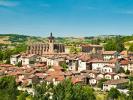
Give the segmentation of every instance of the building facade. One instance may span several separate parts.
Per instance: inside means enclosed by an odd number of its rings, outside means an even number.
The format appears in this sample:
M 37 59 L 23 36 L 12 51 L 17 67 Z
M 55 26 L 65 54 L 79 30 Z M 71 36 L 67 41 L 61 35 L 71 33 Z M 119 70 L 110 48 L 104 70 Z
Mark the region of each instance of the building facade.
M 48 37 L 48 43 L 44 44 L 43 43 L 37 44 L 33 44 L 28 46 L 27 51 L 28 54 L 35 54 L 39 55 L 48 54 L 60 53 L 64 53 L 65 51 L 65 46 L 63 44 L 59 44 L 55 43 L 54 39 L 56 39 L 52 36 L 52 32 L 50 35 L 50 37 Z

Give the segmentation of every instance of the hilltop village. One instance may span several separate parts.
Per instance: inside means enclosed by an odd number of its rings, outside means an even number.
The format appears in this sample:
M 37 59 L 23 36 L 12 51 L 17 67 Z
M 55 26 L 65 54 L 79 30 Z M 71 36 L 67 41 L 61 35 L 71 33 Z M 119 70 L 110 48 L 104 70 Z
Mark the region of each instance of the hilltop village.
M 26 91 L 31 94 L 34 94 L 34 90 L 30 87 L 29 88 L 30 85 L 39 83 L 43 82 L 52 83 L 55 85 L 59 84 L 62 81 L 66 79 L 70 79 L 73 84 L 77 84 L 86 85 L 92 86 L 94 89 L 98 89 L 102 91 L 110 91 L 111 88 L 116 88 L 121 92 L 126 94 L 129 92 L 128 91 L 127 87 L 123 87 L 126 86 L 124 85 L 130 82 L 129 77 L 133 72 L 133 52 L 129 52 L 125 50 L 120 52 L 114 51 L 105 51 L 102 45 L 96 45 L 88 44 L 80 45 L 81 52 L 77 54 L 71 54 L 67 48 L 65 48 L 65 45 L 61 43 L 55 43 L 55 39 L 53 35 L 51 33 L 47 40 L 49 41 L 46 43 L 32 43 L 28 45 L 27 50 L 28 51 L 19 54 L 13 55 L 11 55 L 10 60 L 10 64 L 0 64 L 0 75 L 1 77 L 6 76 L 15 76 L 17 84 L 19 84 L 18 89 L 22 91 Z M 99 82 L 103 79 L 107 80 L 103 82 L 102 86 L 98 86 Z

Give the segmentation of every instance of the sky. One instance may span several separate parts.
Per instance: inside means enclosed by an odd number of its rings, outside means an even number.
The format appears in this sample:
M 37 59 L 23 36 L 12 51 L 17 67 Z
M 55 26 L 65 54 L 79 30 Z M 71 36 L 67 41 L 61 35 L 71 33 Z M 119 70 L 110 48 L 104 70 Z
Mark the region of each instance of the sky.
M 39 36 L 48 36 L 51 31 L 55 36 L 63 37 L 64 36 L 86 36 L 107 35 L 112 35 L 110 34 L 117 35 L 132 35 L 133 33 L 133 0 L 0 0 L 0 34 L 10 34 L 8 33 L 21 34 Z

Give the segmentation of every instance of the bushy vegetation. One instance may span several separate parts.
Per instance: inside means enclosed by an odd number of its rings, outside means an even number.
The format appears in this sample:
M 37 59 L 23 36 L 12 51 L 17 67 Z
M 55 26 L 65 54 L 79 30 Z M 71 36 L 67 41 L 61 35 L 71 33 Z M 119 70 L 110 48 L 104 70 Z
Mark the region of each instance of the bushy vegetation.
M 0 100 L 17 100 L 18 91 L 17 90 L 17 86 L 15 81 L 15 77 L 10 76 L 7 76 L 0 78 Z
M 35 97 L 34 95 L 33 100 L 49 100 L 49 98 L 52 98 L 52 100 L 96 100 L 96 97 L 95 97 L 93 89 L 88 86 L 82 86 L 78 84 L 75 85 L 71 83 L 72 82 L 68 79 L 69 80 L 65 80 L 57 85 L 42 83 L 38 85 L 34 86 L 35 92 Z

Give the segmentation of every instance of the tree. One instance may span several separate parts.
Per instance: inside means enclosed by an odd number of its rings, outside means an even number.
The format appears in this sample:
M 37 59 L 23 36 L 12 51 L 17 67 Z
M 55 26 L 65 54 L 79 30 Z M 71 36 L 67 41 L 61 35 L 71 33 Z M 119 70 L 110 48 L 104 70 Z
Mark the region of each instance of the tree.
M 129 76 L 128 78 L 130 81 L 131 83 L 133 80 L 133 75 Z
M 124 68 L 120 67 L 119 68 L 117 71 L 117 73 L 125 73 L 125 72 Z
M 18 95 L 18 100 L 26 100 L 26 98 L 28 95 L 28 93 L 26 92 L 21 92 L 19 96 Z
M 133 44 L 131 44 L 129 48 L 129 51 L 133 52 Z
M 116 36 L 116 37 L 110 40 L 108 40 L 108 42 L 104 45 L 104 49 L 108 51 L 112 51 L 117 50 L 115 51 L 120 52 L 125 49 L 124 47 L 124 43 L 122 37 L 120 36 Z
M 115 42 L 116 44 L 116 51 L 120 52 L 124 50 L 125 48 L 124 47 L 124 43 L 121 36 L 116 36 Z
M 15 66 L 22 67 L 22 62 L 20 61 L 21 62 L 17 62 L 19 63 Z
M 111 88 L 108 94 L 108 98 L 114 100 L 114 99 L 118 99 L 119 95 L 120 97 L 120 92 L 115 88 Z
M 127 69 L 125 73 L 125 74 L 129 75 L 130 73 L 131 72 Z
M 50 97 L 50 89 L 54 87 L 51 87 L 54 85 L 49 84 L 49 85 L 45 82 L 38 84 L 35 85 L 35 83 L 33 87 L 35 91 L 35 94 L 33 98 L 35 100 L 48 100 Z
M 103 83 L 108 80 L 104 78 L 100 80 L 99 79 L 98 86 L 98 87 L 102 89 L 103 87 Z
M 0 80 L 0 100 L 16 100 L 17 98 L 18 93 L 17 88 L 16 82 L 15 81 L 15 77 L 9 76 L 4 76 L 6 77 L 2 77 Z
M 72 83 L 70 79 L 66 80 L 65 80 L 57 85 L 57 86 L 54 87 L 53 94 L 53 100 L 96 100 L 96 97 L 95 97 L 93 89 L 88 86 L 83 86 L 79 84 L 74 84 L 76 85 L 72 84 Z
M 113 40 L 109 40 L 104 46 L 104 49 L 107 51 L 112 51 L 116 50 L 115 42 Z
M 64 61 L 63 63 L 59 65 L 65 70 L 67 70 L 68 67 L 66 63 Z
M 129 86 L 128 87 L 129 92 L 128 95 L 129 93 L 128 100 L 133 100 L 133 82 L 130 82 Z

